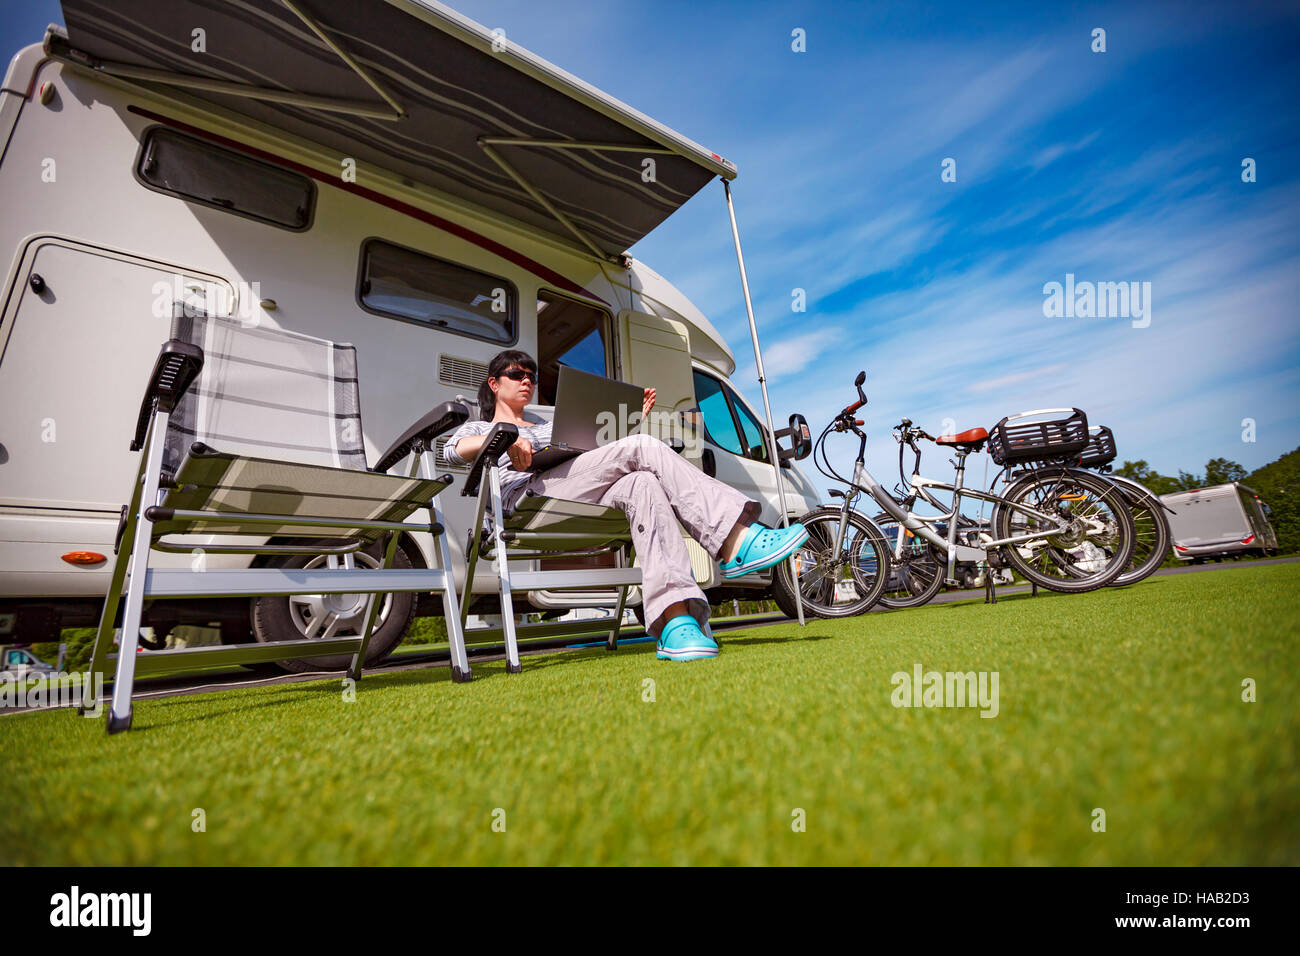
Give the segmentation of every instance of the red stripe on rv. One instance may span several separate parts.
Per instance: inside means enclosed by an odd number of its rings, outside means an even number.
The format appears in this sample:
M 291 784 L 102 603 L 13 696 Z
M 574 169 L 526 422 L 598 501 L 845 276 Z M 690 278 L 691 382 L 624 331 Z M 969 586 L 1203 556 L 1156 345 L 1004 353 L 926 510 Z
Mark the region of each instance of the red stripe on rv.
M 166 125 L 220 144 L 228 148 L 295 170 L 315 180 L 376 203 L 433 226 L 480 247 L 528 271 L 563 290 L 609 306 L 605 300 L 538 262 L 504 245 L 460 225 L 369 188 L 346 182 L 308 166 L 136 106 L 130 105 L 128 111 Z

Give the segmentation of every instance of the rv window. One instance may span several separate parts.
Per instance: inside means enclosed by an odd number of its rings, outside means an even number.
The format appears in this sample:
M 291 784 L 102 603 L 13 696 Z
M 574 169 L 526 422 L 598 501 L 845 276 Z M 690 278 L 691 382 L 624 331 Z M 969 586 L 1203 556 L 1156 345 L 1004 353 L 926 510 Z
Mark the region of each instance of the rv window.
M 732 402 L 740 422 L 748 457 L 764 462 L 768 461 L 768 453 L 764 437 L 765 431 L 749 410 L 736 396 L 732 395 Z
M 601 376 L 609 376 L 608 343 L 609 314 L 601 309 L 541 290 L 537 297 L 539 382 L 538 387 L 538 404 L 555 405 L 559 366 L 564 365 Z
M 720 383 L 708 375 L 694 371 L 694 382 L 697 404 L 701 411 L 704 422 L 706 436 L 714 445 L 739 456 L 744 454 L 738 430 L 727 398 Z
M 150 188 L 191 201 L 221 209 L 266 223 L 294 230 L 305 230 L 311 223 L 315 194 L 314 183 L 307 177 L 165 128 L 153 128 L 144 139 L 137 167 L 137 174 L 141 182 Z
M 368 240 L 363 247 L 359 294 L 360 304 L 368 311 L 497 343 L 508 344 L 516 340 L 517 297 L 514 287 L 505 280 L 379 240 Z

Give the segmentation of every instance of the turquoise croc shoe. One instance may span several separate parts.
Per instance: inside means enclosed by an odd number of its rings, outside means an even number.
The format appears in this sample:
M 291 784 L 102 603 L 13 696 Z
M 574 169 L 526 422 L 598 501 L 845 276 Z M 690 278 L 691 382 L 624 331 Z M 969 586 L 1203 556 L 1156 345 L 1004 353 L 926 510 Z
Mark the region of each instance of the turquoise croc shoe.
M 717 657 L 718 653 L 718 645 L 701 630 L 695 618 L 690 615 L 680 615 L 673 618 L 664 626 L 657 644 L 657 657 L 662 660 L 685 661 Z
M 808 533 L 802 524 L 794 523 L 786 528 L 773 529 L 757 524 L 750 525 L 735 558 L 720 565 L 724 578 L 737 577 L 773 566 L 792 555 L 808 538 Z

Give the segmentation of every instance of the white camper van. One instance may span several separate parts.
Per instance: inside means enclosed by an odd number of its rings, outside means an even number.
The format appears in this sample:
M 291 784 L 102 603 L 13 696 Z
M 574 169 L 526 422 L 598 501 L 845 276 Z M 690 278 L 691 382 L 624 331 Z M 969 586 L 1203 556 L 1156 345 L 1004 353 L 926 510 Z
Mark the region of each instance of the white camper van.
M 1276 534 L 1268 519 L 1268 508 L 1254 491 L 1241 483 L 1235 482 L 1164 495 L 1160 499 L 1172 512 L 1169 517 L 1174 544 L 1174 554 L 1178 559 L 1195 563 L 1245 555 L 1265 556 L 1276 552 L 1278 545 Z
M 706 317 L 665 279 L 624 252 L 697 192 L 736 171 L 734 165 L 439 4 L 404 0 L 318 4 L 319 15 L 277 0 L 216 4 L 187 0 L 63 0 L 65 22 L 13 56 L 0 93 L 0 247 L 10 256 L 0 296 L 0 613 L 11 640 L 55 640 L 60 627 L 96 625 L 108 583 L 119 519 L 139 463 L 128 447 L 153 360 L 168 336 L 172 301 L 196 299 L 206 309 L 357 346 L 364 435 L 372 463 L 403 428 L 442 401 L 475 396 L 491 356 L 507 346 L 526 350 L 540 361 L 540 402 L 552 402 L 559 363 L 657 389 L 660 409 L 704 421 L 695 464 L 765 503 L 764 522 L 778 524 L 778 472 L 790 517 L 816 506 L 817 491 L 791 459 L 772 465 L 775 438 L 729 377 L 737 367 L 732 351 Z M 298 639 L 302 633 L 251 634 L 246 600 L 159 603 L 144 613 L 158 639 L 177 623 L 219 624 L 225 641 Z M 439 614 L 435 598 L 386 596 L 371 650 L 379 657 L 399 642 L 414 613 Z M 689 539 L 698 581 L 716 599 L 759 597 L 771 591 L 771 571 L 724 583 L 714 563 Z M 453 490 L 444 498 L 459 583 L 474 502 Z M 610 606 L 609 591 L 530 593 L 530 602 L 542 609 Z M 399 562 L 429 566 L 432 540 L 419 532 L 403 537 Z M 206 554 L 209 567 L 238 567 L 244 556 Z M 724 247 L 717 268 L 735 269 Z

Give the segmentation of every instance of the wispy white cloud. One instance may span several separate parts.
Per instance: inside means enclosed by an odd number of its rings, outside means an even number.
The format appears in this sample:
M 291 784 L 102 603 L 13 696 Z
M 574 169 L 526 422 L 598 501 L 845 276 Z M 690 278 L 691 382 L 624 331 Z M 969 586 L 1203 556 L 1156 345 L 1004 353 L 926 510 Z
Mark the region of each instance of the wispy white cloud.
M 978 393 L 1000 390 L 1029 381 L 1059 374 L 1070 367 L 1065 362 L 1053 364 L 998 377 L 975 382 L 967 386 L 967 392 Z

